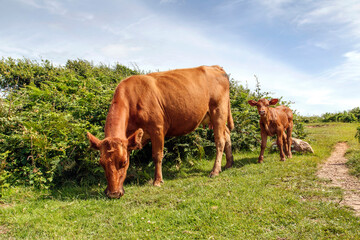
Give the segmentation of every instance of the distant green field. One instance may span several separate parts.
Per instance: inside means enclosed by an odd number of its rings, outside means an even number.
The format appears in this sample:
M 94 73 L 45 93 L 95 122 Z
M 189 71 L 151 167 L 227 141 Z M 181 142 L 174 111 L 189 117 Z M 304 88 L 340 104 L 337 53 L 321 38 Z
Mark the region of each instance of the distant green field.
M 7 239 L 147 239 L 360 239 L 360 222 L 351 209 L 338 205 L 343 193 L 340 189 L 323 186 L 324 181 L 317 178 L 315 174 L 319 165 L 329 156 L 335 143 L 339 141 L 347 141 L 350 146 L 350 155 L 360 150 L 360 145 L 354 137 L 357 124 L 343 123 L 334 124 L 321 124 L 313 128 L 305 128 L 309 132 L 307 139 L 314 149 L 315 154 L 297 155 L 285 162 L 280 162 L 278 153 L 265 153 L 264 164 L 256 164 L 259 151 L 235 154 L 234 167 L 221 173 L 219 177 L 210 180 L 208 176 L 213 164 L 212 160 L 193 161 L 192 166 L 183 166 L 179 169 L 164 172 L 164 185 L 160 188 L 154 187 L 149 183 L 141 185 L 131 184 L 125 186 L 125 195 L 119 200 L 109 200 L 103 194 L 104 184 L 93 186 L 65 186 L 56 190 L 38 190 L 22 187 L 15 187 L 3 190 L 0 208 L 0 239 Z

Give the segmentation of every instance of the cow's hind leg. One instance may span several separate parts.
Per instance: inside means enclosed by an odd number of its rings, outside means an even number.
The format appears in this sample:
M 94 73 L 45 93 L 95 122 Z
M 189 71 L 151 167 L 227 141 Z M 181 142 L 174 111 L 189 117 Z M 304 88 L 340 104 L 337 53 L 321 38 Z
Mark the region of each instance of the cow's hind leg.
M 277 143 L 280 153 L 280 157 L 281 161 L 285 161 L 285 156 L 283 148 L 283 130 L 279 130 L 277 134 Z
M 216 157 L 213 168 L 210 174 L 210 177 L 218 176 L 221 171 L 221 166 L 222 156 L 223 154 L 226 141 L 226 118 L 223 117 L 228 115 L 221 111 L 221 109 L 217 108 L 218 109 L 213 109 L 210 113 L 211 120 L 214 130 L 214 134 L 216 149 Z
M 157 130 L 150 136 L 152 145 L 152 157 L 154 162 L 155 168 L 155 172 L 153 185 L 156 186 L 161 186 L 161 183 L 163 183 L 162 170 L 163 148 L 164 150 L 164 135 L 162 130 Z
M 289 157 L 289 151 L 287 139 L 287 136 L 285 132 L 283 132 L 283 147 L 285 154 L 285 155 Z
M 287 129 L 287 135 L 288 149 L 289 153 L 288 158 L 292 158 L 291 145 L 292 147 L 292 134 L 293 126 L 293 122 L 291 121 L 288 128 Z
M 226 129 L 225 134 L 225 146 L 226 162 L 225 168 L 231 168 L 233 164 L 233 157 L 231 148 L 231 144 L 230 131 L 227 127 Z

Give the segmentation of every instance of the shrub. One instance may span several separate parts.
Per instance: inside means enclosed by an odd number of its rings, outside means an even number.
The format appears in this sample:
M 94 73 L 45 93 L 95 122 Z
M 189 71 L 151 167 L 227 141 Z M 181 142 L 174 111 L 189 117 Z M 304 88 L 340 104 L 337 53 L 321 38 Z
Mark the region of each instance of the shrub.
M 55 67 L 46 60 L 39 63 L 27 60 L 3 59 L 0 63 L 0 85 L 5 91 L 1 99 L 0 120 L 0 150 L 8 154 L 2 157 L 3 170 L 12 174 L 6 178 L 7 182 L 33 185 L 39 187 L 47 187 L 55 183 L 61 182 L 63 178 L 70 177 L 79 181 L 84 178 L 90 179 L 101 171 L 97 163 L 97 153 L 89 151 L 85 131 L 95 132 L 99 136 L 103 135 L 103 129 L 109 104 L 116 86 L 121 79 L 137 73 L 132 70 L 118 64 L 114 67 L 94 66 L 90 63 L 82 60 L 68 61 L 65 67 Z
M 357 129 L 357 131 L 355 137 L 355 138 L 359 139 L 358 140 L 360 144 L 360 125 Z

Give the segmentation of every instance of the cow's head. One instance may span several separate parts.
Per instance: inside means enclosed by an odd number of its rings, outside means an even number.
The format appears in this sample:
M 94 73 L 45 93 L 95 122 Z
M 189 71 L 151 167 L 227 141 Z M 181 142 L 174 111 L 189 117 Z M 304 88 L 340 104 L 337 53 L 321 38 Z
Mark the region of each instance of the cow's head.
M 129 168 L 129 158 L 131 150 L 139 149 L 142 147 L 141 142 L 143 134 L 143 129 L 139 129 L 127 139 L 114 138 L 110 137 L 100 140 L 88 132 L 87 135 L 90 141 L 90 147 L 100 151 L 100 159 L 99 164 L 104 168 L 107 181 L 108 184 L 105 190 L 105 194 L 110 198 L 119 198 L 124 195 L 125 192 L 123 188 L 123 184 L 126 177 L 128 166 Z
M 256 106 L 258 110 L 259 115 L 263 117 L 268 115 L 269 107 L 271 105 L 275 105 L 278 101 L 278 99 L 271 99 L 269 102 L 268 100 L 263 98 L 258 101 L 253 100 L 249 100 L 248 103 L 252 106 Z

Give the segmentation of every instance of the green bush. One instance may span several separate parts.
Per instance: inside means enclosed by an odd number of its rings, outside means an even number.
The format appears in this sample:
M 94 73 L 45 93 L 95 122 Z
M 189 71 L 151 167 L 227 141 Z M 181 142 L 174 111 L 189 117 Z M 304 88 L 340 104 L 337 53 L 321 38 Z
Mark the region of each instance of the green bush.
M 360 108 L 358 107 L 348 111 L 344 111 L 339 113 L 327 113 L 323 114 L 320 118 L 322 122 L 360 122 Z
M 39 62 L 22 59 L 15 60 L 10 58 L 0 60 L 0 86 L 2 90 L 0 100 L 0 171 L 1 175 L 0 180 L 2 186 L 9 184 L 25 184 L 37 187 L 46 188 L 63 182 L 67 180 L 76 181 L 96 182 L 100 178 L 104 178 L 103 170 L 98 163 L 98 152 L 89 150 L 89 145 L 85 135 L 88 130 L 100 138 L 104 137 L 104 127 L 109 105 L 116 87 L 121 80 L 131 75 L 141 73 L 119 64 L 112 66 L 95 66 L 90 62 L 82 60 L 69 60 L 65 66 L 55 66 L 46 60 Z M 247 88 L 231 80 L 231 102 L 235 128 L 231 133 L 233 151 L 254 150 L 259 146 L 260 142 L 259 128 L 257 111 L 246 102 L 250 99 L 269 97 L 269 93 L 261 93 L 259 82 L 254 94 Z M 181 137 L 166 139 L 164 155 L 164 165 L 179 166 L 190 157 L 199 158 L 213 157 L 215 150 L 213 139 L 213 131 L 207 128 L 199 128 L 192 133 Z M 132 153 L 132 162 L 130 171 L 137 179 L 146 177 L 140 169 L 151 168 L 151 143 L 143 149 Z M 304 133 L 301 122 L 297 122 L 293 133 L 302 137 Z M 291 103 L 281 102 L 287 105 Z
M 348 162 L 346 164 L 349 169 L 349 172 L 359 178 L 360 178 L 360 150 L 356 149 L 355 150 L 351 150 L 351 151 L 347 153 Z M 357 136 L 359 140 L 360 143 L 360 134 L 359 136 L 360 130 L 360 126 L 358 129 Z
M 357 129 L 357 131 L 355 137 L 355 138 L 359 139 L 358 140 L 360 144 L 360 125 Z
M 0 63 L 0 86 L 5 90 L 1 99 L 0 120 L 0 146 L 1 152 L 7 152 L 7 156 L 2 156 L 3 171 L 11 173 L 7 178 L 7 182 L 33 185 L 39 187 L 48 187 L 55 183 L 60 183 L 63 179 L 68 177 L 80 181 L 84 178 L 91 179 L 96 179 L 102 171 L 97 163 L 97 153 L 89 151 L 85 131 L 95 132 L 99 137 L 103 136 L 103 129 L 109 104 L 115 88 L 120 80 L 126 77 L 138 73 L 118 64 L 113 67 L 99 66 L 94 67 L 91 63 L 82 60 L 68 61 L 65 67 L 55 67 L 46 60 L 41 63 L 25 60 L 2 59 Z
M 360 107 L 357 107 L 351 110 L 335 113 L 327 113 L 320 115 L 322 116 L 317 116 L 305 117 L 301 116 L 302 122 L 306 123 L 310 123 L 329 122 L 360 122 Z

